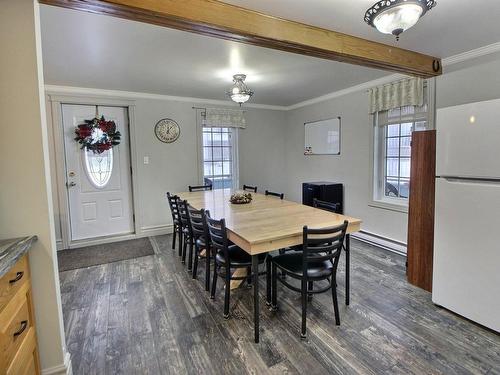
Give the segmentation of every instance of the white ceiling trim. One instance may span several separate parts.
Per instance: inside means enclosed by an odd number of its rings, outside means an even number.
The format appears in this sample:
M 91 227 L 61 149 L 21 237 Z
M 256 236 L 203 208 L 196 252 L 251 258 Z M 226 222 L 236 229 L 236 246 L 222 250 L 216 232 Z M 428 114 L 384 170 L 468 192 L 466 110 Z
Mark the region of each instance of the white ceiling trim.
M 459 63 L 476 58 L 495 53 L 500 51 L 500 42 L 488 45 L 469 51 L 445 58 L 441 61 L 443 66 L 448 66 Z
M 292 110 L 313 104 L 321 102 L 349 94 L 369 89 L 373 87 L 395 81 L 404 77 L 402 74 L 394 74 L 367 82 L 341 90 L 318 97 L 314 98 L 286 107 L 286 110 Z M 466 52 L 449 57 L 442 60 L 443 66 L 449 66 L 491 54 L 500 52 L 500 42 L 485 46 Z
M 295 104 L 290 106 L 286 107 L 286 110 L 292 110 L 332 99 L 356 92 L 367 90 L 376 86 L 386 84 L 404 78 L 405 76 L 401 74 L 393 74 L 373 80 L 331 93 L 318 97 L 301 102 Z
M 89 96 L 108 97 L 119 99 L 147 99 L 171 101 L 186 102 L 197 104 L 203 104 L 227 106 L 231 106 L 236 107 L 232 101 L 226 100 L 228 101 L 208 99 L 188 97 L 173 96 L 167 95 L 146 93 L 142 92 L 136 92 L 117 90 L 112 90 L 69 86 L 49 85 L 45 85 L 45 92 L 48 94 L 59 95 L 64 94 Z M 284 111 L 288 108 L 284 106 L 268 105 L 262 104 L 246 103 L 245 108 L 251 108 L 277 110 Z

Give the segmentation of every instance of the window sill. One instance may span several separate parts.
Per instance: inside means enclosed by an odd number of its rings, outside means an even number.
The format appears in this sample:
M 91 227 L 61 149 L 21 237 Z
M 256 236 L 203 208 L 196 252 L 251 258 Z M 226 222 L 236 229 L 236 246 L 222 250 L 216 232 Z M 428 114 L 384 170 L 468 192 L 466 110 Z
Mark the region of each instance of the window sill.
M 407 202 L 403 202 L 399 203 L 392 200 L 372 200 L 369 204 L 370 207 L 379 208 L 397 212 L 408 213 L 408 204 Z

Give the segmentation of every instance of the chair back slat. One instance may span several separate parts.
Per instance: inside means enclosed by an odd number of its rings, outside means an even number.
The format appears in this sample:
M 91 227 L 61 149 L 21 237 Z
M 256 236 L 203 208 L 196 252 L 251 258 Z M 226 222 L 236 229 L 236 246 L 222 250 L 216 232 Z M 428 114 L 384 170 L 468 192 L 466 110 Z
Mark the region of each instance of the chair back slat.
M 188 186 L 189 192 L 200 191 L 209 191 L 213 190 L 213 185 L 209 184 L 210 185 L 200 185 L 194 186 L 190 185 Z
M 229 259 L 228 254 L 228 245 L 227 232 L 226 228 L 225 219 L 218 220 L 212 219 L 209 215 L 205 215 L 205 220 L 207 224 L 209 234 L 212 248 L 214 250 L 214 255 L 218 252 L 222 252 L 225 258 L 225 259 Z
M 318 229 L 311 229 L 306 226 L 303 229 L 303 264 L 304 274 L 307 274 L 307 264 L 310 262 L 326 261 L 328 260 L 332 262 L 335 270 L 337 268 L 343 246 L 348 225 L 348 221 L 344 221 L 344 223 L 338 226 Z
M 197 210 L 189 205 L 188 211 L 192 229 L 194 239 L 202 239 L 208 247 L 210 241 L 210 237 L 207 224 L 205 218 L 206 215 L 209 215 L 209 212 L 204 210 L 205 209 Z
M 171 211 L 172 217 L 174 224 L 179 224 L 180 222 L 179 218 L 178 201 L 179 197 L 176 195 L 171 195 L 170 192 L 167 192 L 167 199 Z
M 278 193 L 266 190 L 265 191 L 265 195 L 268 196 L 268 195 L 278 197 L 282 200 L 284 199 L 284 193 Z
M 323 201 L 316 198 L 314 198 L 313 201 L 313 207 L 324 210 L 336 213 L 337 212 L 339 208 L 339 204 L 330 202 Z
M 180 200 L 179 198 L 178 202 L 179 212 L 180 221 L 183 227 L 187 228 L 190 236 L 194 235 L 193 234 L 193 230 L 190 218 L 189 211 L 189 206 L 187 201 L 185 200 Z
M 244 183 L 243 188 L 243 190 L 246 191 L 254 191 L 252 192 L 257 193 L 257 188 L 258 190 L 257 186 L 245 185 Z

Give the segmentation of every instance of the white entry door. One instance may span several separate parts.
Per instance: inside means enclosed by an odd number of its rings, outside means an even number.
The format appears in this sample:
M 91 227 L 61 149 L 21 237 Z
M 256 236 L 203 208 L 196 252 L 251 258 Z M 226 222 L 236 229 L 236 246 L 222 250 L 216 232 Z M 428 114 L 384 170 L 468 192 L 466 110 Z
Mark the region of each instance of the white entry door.
M 69 206 L 71 241 L 134 233 L 134 228 L 132 201 L 131 176 L 128 125 L 128 108 L 62 104 L 66 166 L 66 176 Z M 93 119 L 97 113 L 98 117 L 104 116 L 106 120 L 115 122 L 121 134 L 120 144 L 101 154 L 95 154 L 91 151 L 82 150 L 80 145 L 74 140 L 76 127 L 86 120 Z

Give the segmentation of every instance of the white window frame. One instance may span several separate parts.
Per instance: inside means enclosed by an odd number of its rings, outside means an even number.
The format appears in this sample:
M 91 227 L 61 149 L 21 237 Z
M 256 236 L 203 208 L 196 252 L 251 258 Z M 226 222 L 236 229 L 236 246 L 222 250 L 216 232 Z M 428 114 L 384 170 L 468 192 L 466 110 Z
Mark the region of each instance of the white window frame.
M 237 189 L 239 185 L 239 171 L 238 132 L 238 128 L 228 128 L 230 131 L 230 133 L 232 144 L 231 148 L 232 152 L 232 189 Z M 204 128 L 201 121 L 198 121 L 197 131 L 198 135 L 198 169 L 199 183 L 204 184 L 204 159 L 203 146 L 204 148 L 203 139 L 203 130 Z
M 409 199 L 392 197 L 385 197 L 385 190 L 384 182 L 385 172 L 385 153 L 386 149 L 385 144 L 385 127 L 380 127 L 377 122 L 378 114 L 371 115 L 371 140 L 372 138 L 370 153 L 370 193 L 369 206 L 395 211 L 408 213 L 408 203 Z M 427 105 L 426 126 L 425 130 L 434 129 L 435 119 L 435 79 L 428 79 L 424 86 L 426 91 Z

